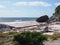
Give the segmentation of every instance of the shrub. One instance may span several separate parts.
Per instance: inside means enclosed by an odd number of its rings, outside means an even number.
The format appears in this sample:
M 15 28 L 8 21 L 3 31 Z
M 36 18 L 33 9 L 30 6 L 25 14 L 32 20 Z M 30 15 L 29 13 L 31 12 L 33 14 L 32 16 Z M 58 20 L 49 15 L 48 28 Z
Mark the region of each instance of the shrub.
M 24 32 L 20 34 L 14 36 L 14 42 L 17 42 L 17 45 L 43 45 L 43 42 L 47 40 L 47 37 L 41 33 L 39 32 Z

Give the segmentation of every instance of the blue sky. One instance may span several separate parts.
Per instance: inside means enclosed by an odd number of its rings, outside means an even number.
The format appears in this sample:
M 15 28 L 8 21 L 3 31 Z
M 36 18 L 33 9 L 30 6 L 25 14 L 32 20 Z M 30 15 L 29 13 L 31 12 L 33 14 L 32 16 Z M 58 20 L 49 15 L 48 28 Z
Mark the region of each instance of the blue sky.
M 60 0 L 0 0 L 0 17 L 39 17 L 43 15 L 48 15 L 49 17 L 53 14 L 56 7 L 56 6 L 60 5 Z

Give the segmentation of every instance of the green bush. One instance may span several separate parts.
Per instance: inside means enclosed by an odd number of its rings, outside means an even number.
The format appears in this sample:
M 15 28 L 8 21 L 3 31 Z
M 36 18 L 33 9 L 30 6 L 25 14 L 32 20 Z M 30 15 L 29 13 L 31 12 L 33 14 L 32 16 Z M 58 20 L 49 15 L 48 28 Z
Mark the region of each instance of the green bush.
M 18 43 L 16 44 L 19 45 L 43 45 L 43 42 L 47 40 L 47 37 L 41 33 L 39 32 L 24 32 L 20 34 L 14 36 L 14 42 Z

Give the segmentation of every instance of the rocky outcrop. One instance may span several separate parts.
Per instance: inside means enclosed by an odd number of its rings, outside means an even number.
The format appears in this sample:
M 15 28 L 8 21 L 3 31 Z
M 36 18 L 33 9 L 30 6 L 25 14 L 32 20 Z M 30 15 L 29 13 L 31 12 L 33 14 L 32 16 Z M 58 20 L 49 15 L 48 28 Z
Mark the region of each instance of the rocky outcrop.
M 15 27 L 3 24 L 0 24 L 0 31 L 2 31 L 5 30 L 3 31 L 9 30 L 15 28 Z
M 13 28 L 13 26 L 6 25 L 4 24 L 0 24 L 0 29 L 3 28 Z

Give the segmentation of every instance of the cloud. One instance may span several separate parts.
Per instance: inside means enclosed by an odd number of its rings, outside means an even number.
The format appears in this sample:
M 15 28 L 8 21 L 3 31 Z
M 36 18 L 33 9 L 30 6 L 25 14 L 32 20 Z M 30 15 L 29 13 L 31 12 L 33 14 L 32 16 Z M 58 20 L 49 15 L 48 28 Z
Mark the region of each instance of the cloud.
M 18 17 L 19 14 L 20 16 L 20 11 L 18 10 L 0 10 L 0 17 Z
M 34 2 L 17 2 L 12 5 L 19 6 L 42 6 L 47 7 L 52 5 L 50 4 L 49 3 L 40 1 L 41 2 L 36 1 Z
M 60 2 L 54 4 L 57 6 L 60 5 Z
M 0 5 L 0 8 L 5 8 L 5 6 L 4 5 Z

